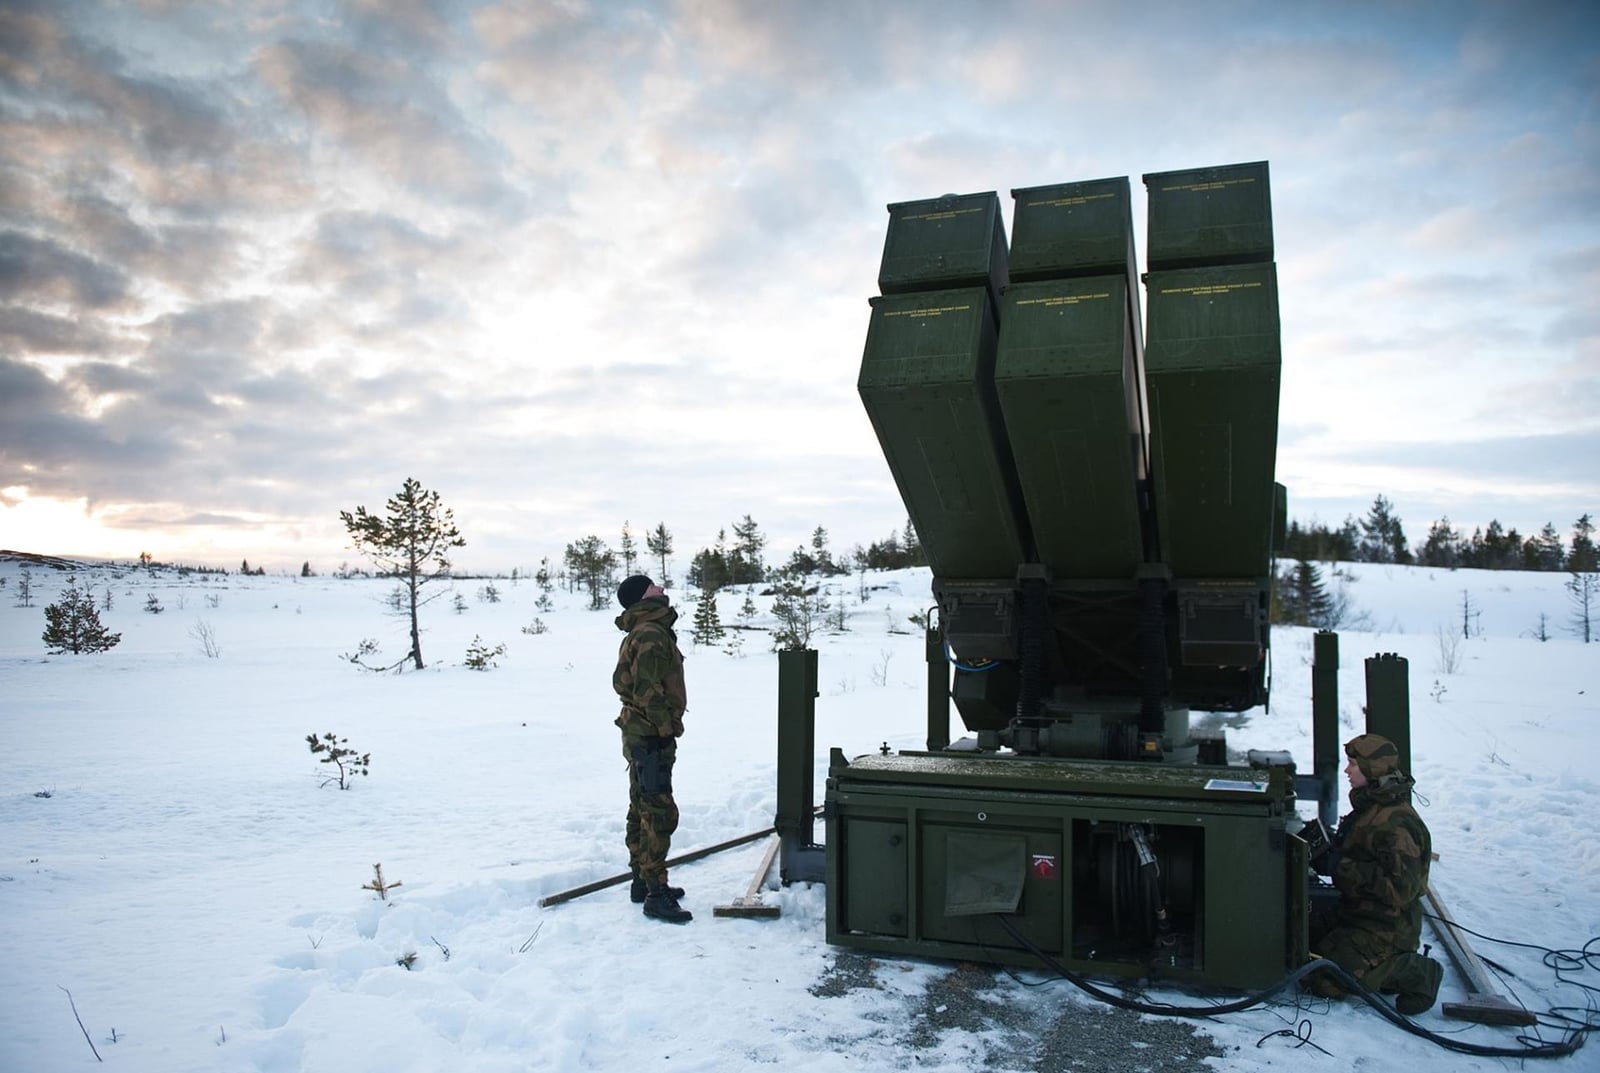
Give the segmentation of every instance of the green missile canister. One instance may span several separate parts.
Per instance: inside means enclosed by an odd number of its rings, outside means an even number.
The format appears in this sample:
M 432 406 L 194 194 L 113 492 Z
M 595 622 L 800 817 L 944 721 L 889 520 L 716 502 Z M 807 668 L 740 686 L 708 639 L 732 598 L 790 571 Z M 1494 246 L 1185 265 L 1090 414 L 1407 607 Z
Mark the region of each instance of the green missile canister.
M 994 391 L 996 320 L 985 286 L 874 297 L 857 388 L 935 576 L 962 578 L 1012 578 L 1027 549 L 1026 522 Z
M 1055 577 L 1087 579 L 1133 578 L 1143 559 L 1137 496 L 1135 433 L 1130 431 L 1125 378 L 1133 363 L 1127 280 L 1122 274 L 1012 284 L 1004 298 L 996 370 L 996 387 L 1038 555 Z
M 1276 499 L 1274 478 L 1281 354 L 1275 266 L 1269 263 L 1197 268 L 1147 274 L 1149 326 L 1145 352 L 1156 497 L 1164 559 L 1179 579 L 1255 579 L 1268 577 Z
M 1017 189 L 1012 191 L 1014 202 L 1009 278 L 1014 282 L 1116 274 L 1131 276 L 1136 262 L 1131 221 L 1130 185 L 1127 177 L 1114 178 Z
M 1008 256 L 997 192 L 974 193 L 887 205 L 890 216 L 878 279 L 882 295 L 979 286 L 985 287 L 995 304 L 1008 281 Z
M 1152 272 L 1193 266 L 1271 262 L 1274 257 L 1268 165 L 1265 161 L 1143 175 L 1148 200 L 1147 269 Z

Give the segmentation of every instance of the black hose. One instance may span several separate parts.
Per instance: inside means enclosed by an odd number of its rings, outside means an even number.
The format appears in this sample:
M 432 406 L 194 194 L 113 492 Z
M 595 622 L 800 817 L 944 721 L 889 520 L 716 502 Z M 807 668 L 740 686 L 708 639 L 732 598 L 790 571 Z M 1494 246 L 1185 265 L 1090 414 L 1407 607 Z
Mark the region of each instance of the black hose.
M 1269 987 L 1230 1003 L 1204 1006 L 1170 1006 L 1140 1002 L 1103 990 L 1067 968 L 1020 932 L 1007 915 L 995 914 L 995 918 L 1008 935 L 1049 969 L 1093 997 L 1114 1006 L 1142 1013 L 1184 1017 L 1205 1018 L 1245 1010 L 1261 1004 L 1310 974 L 1320 971 L 1331 974 L 1344 990 L 1365 1002 L 1387 1020 L 1408 1033 L 1426 1039 L 1447 1050 L 1475 1056 L 1521 1058 L 1555 1058 L 1575 1053 L 1584 1043 L 1584 1032 L 1580 1029 L 1571 1031 L 1563 1042 L 1504 1047 L 1471 1044 L 1429 1031 L 1400 1013 L 1335 962 L 1320 958 L 1297 968 Z

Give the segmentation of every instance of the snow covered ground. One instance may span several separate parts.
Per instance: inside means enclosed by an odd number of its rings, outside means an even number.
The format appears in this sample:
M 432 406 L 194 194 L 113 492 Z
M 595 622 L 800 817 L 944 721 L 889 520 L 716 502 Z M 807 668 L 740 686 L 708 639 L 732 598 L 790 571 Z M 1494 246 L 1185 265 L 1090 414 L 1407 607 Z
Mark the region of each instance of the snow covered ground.
M 15 607 L 20 565 L 6 562 L 0 598 L 0 1070 L 22 1072 L 100 1068 L 152 1073 L 204 1070 L 404 1073 L 422 1071 L 1071 1068 L 1279 1070 L 1298 1067 L 1433 1070 L 1512 1067 L 1512 1061 L 1461 1057 L 1399 1032 L 1367 1008 L 1296 998 L 1201 1023 L 1196 1046 L 1169 1053 L 1170 1022 L 1129 1016 L 1093 1041 L 1074 1032 L 1107 1021 L 1104 1009 L 1063 982 L 1034 988 L 988 969 L 843 956 L 823 943 L 823 887 L 770 891 L 779 921 L 713 919 L 711 907 L 743 892 L 763 848 L 761 842 L 674 871 L 697 918 L 686 928 L 646 922 L 620 887 L 544 910 L 539 897 L 622 869 L 625 786 L 609 680 L 618 639 L 612 616 L 557 590 L 554 611 L 537 612 L 535 584 L 498 579 L 499 603 L 478 598 L 486 580 L 457 580 L 465 611 L 442 599 L 425 611 L 425 672 L 372 676 L 337 658 L 372 636 L 391 661 L 403 652 L 402 626 L 385 611 L 386 580 L 188 575 L 100 567 L 81 575 L 114 605 L 102 618 L 124 641 L 104 655 L 47 657 L 39 634 L 65 575 L 33 567 L 34 607 Z M 1434 880 L 1462 924 L 1506 939 L 1571 949 L 1600 934 L 1600 650 L 1568 635 L 1565 576 L 1354 566 L 1345 586 L 1367 632 L 1342 632 L 1341 706 L 1345 730 L 1359 730 L 1364 656 L 1391 651 L 1410 660 L 1416 773 L 1439 859 Z M 676 780 L 682 816 L 676 851 L 766 828 L 774 813 L 776 663 L 763 634 L 746 633 L 742 655 L 686 644 L 692 604 L 680 604 L 691 700 Z M 920 748 L 923 718 L 921 640 L 906 618 L 929 604 L 927 573 L 872 574 L 866 603 L 843 581 L 850 631 L 819 636 L 818 796 L 828 749 Z M 1229 732 L 1230 748 L 1284 748 L 1310 760 L 1310 631 L 1275 632 L 1273 702 Z M 1584 1007 L 1589 993 L 1557 979 L 1535 950 L 1478 942 L 1529 1008 Z M 328 730 L 371 755 L 370 774 L 347 792 L 328 786 L 304 738 Z M 1435 1008 L 1421 1023 L 1464 1040 L 1510 1045 L 1513 1032 L 1446 1021 Z M 474 636 L 508 650 L 487 673 L 461 665 Z M 1549 1065 L 1551 1069 L 1600 1069 L 1600 1044 Z M 1321 1054 L 1272 1033 L 1306 1019 Z M 386 904 L 367 888 L 377 862 L 394 888 Z M 737 621 L 742 592 L 721 600 L 723 622 Z M 1464 984 L 1450 971 L 1442 997 L 1461 998 Z M 202 622 L 221 650 L 215 659 L 202 652 Z

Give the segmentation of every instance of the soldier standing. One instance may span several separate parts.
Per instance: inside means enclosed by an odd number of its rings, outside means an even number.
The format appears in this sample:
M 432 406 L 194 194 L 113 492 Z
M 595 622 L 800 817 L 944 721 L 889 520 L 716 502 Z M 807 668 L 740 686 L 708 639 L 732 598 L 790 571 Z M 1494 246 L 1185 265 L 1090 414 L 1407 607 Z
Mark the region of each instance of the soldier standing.
M 692 914 L 677 903 L 685 891 L 667 884 L 666 858 L 680 817 L 672 795 L 671 775 L 686 702 L 683 660 L 672 626 L 678 618 L 664 591 L 645 575 L 632 575 L 621 583 L 616 594 L 624 610 L 614 622 L 625 633 L 612 683 L 623 707 L 617 719 L 630 780 L 626 838 L 632 874 L 631 901 L 642 904 L 645 917 L 680 924 L 692 921 Z
M 1399 769 L 1399 751 L 1389 739 L 1369 732 L 1345 744 L 1352 811 L 1345 816 L 1319 868 L 1331 875 L 1340 896 L 1337 907 L 1324 917 L 1311 921 L 1313 952 L 1334 961 L 1368 987 L 1396 996 L 1396 1010 L 1411 1017 L 1433 1006 L 1442 977 L 1442 965 L 1417 951 L 1421 929 L 1421 900 L 1427 889 L 1431 851 L 1431 833 L 1410 803 L 1414 780 Z M 1308 989 L 1333 998 L 1344 993 L 1330 977 L 1321 974 L 1311 979 Z

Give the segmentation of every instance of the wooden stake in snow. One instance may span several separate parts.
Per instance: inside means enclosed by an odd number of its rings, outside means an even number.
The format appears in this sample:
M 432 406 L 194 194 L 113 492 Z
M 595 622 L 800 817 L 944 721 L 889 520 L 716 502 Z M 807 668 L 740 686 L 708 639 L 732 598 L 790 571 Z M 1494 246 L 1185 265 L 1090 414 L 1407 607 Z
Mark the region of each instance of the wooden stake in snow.
M 387 901 L 387 892 L 402 885 L 402 881 L 396 881 L 389 883 L 385 882 L 381 869 L 381 863 L 374 863 L 375 877 L 373 881 L 363 885 L 363 889 L 373 890 L 380 894 L 380 900 Z

